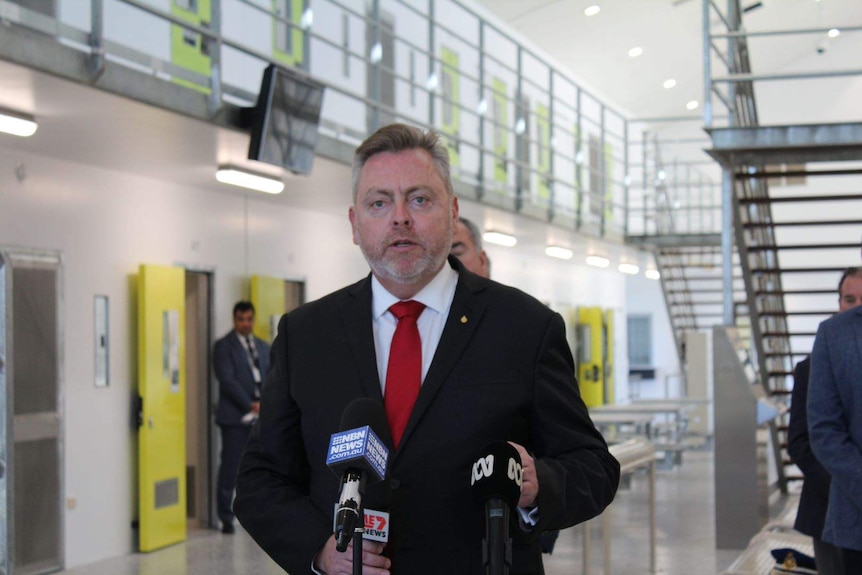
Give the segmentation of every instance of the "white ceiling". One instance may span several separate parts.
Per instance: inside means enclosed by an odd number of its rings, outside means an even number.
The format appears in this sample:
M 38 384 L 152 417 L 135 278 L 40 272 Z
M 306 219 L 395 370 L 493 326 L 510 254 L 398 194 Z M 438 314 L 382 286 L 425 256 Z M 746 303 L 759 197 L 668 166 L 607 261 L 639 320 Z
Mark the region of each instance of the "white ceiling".
M 480 4 L 552 57 L 559 65 L 636 119 L 699 114 L 686 109 L 686 102 L 703 99 L 703 0 L 477 0 Z M 816 51 L 819 44 L 828 43 L 828 48 L 817 60 L 817 69 L 840 68 L 859 69 L 859 55 L 862 51 L 862 32 L 849 32 L 829 40 L 824 33 L 756 39 L 750 41 L 753 71 L 759 73 L 786 70 L 805 63 Z M 862 2 L 855 0 L 760 0 L 761 7 L 744 14 L 743 23 L 748 32 L 862 25 Z M 628 56 L 629 49 L 636 46 L 643 48 L 643 54 L 635 59 Z M 597 4 L 601 10 L 596 16 L 584 15 L 585 8 Z M 667 91 L 661 84 L 671 77 L 677 81 L 676 87 Z M 756 4 L 758 0 L 742 0 L 743 7 Z M 716 4 L 726 9 L 727 1 L 717 0 Z M 725 50 L 724 42 L 718 42 L 720 49 Z M 713 12 L 713 23 L 719 23 Z

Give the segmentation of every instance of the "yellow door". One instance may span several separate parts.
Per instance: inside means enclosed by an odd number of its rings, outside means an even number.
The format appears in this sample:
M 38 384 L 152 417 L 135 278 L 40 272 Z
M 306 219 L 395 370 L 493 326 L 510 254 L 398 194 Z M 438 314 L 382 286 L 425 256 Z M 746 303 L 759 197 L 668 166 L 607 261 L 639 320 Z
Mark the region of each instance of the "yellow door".
M 587 407 L 596 407 L 604 404 L 603 379 L 603 321 L 601 308 L 595 307 L 580 307 L 578 311 L 578 374 L 579 386 L 582 398 Z
M 450 166 L 456 168 L 460 166 L 460 145 L 459 141 L 460 121 L 460 89 L 459 54 L 443 45 L 441 49 L 441 65 L 442 117 L 440 122 L 441 130 L 444 136 L 444 141 L 450 155 Z
M 611 404 L 615 403 L 614 361 L 614 312 L 611 308 L 604 311 L 604 328 L 603 332 L 604 338 L 604 378 L 605 382 L 604 389 L 604 398 L 605 404 Z
M 255 318 L 254 335 L 267 342 L 272 342 L 277 334 L 278 319 L 286 312 L 285 283 L 283 279 L 264 276 L 252 276 L 250 282 L 250 300 L 255 308 Z
M 200 34 L 181 25 L 171 24 L 171 55 L 172 63 L 193 72 L 200 74 L 209 80 L 211 74 L 211 65 L 210 46 L 216 44 Z M 209 28 L 211 20 L 211 7 L 210 0 L 171 0 L 171 14 L 181 20 L 199 27 Z M 174 82 L 203 93 L 210 93 L 208 80 L 206 85 L 202 85 L 179 78 L 174 78 Z
M 272 54 L 275 59 L 291 67 L 301 67 L 303 61 L 304 43 L 304 33 L 300 25 L 304 10 L 304 2 L 300 0 L 272 0 L 272 13 L 276 16 L 272 18 Z M 290 24 L 283 21 L 287 20 Z
M 138 385 L 142 405 L 139 426 L 139 505 L 140 551 L 150 551 L 186 540 L 185 366 L 184 333 L 185 272 L 182 268 L 142 265 L 139 270 L 138 285 Z

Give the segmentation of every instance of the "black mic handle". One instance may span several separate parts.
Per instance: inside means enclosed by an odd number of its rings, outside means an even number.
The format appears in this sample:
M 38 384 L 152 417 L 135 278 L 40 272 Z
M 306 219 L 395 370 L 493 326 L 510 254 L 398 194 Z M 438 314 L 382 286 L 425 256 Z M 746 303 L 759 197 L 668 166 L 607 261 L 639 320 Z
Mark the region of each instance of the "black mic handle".
M 512 542 L 509 536 L 509 506 L 499 498 L 492 498 L 485 502 L 486 530 L 486 537 L 483 550 L 483 562 L 486 567 L 486 575 L 508 575 L 512 560 Z
M 353 535 L 353 562 L 352 571 L 353 575 L 362 575 L 362 543 L 364 531 L 364 517 L 363 520 L 363 524 L 355 529 Z

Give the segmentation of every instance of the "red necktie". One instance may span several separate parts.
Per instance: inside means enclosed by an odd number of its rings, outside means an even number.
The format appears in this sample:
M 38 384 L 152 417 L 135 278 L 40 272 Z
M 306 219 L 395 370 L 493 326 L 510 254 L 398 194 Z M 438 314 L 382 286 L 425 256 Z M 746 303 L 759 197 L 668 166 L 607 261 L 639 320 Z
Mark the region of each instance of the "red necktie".
M 397 448 L 420 390 L 422 367 L 422 359 L 421 340 L 416 321 L 425 308 L 424 304 L 411 300 L 395 303 L 388 309 L 399 320 L 391 342 L 386 380 L 384 403 L 395 449 Z

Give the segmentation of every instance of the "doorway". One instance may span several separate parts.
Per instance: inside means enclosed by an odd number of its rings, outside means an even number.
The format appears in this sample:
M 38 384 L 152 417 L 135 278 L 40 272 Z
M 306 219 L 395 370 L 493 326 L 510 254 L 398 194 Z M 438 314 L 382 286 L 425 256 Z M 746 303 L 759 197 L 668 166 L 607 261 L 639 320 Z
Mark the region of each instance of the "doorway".
M 0 251 L 0 387 L 4 408 L 0 412 L 0 541 L 7 552 L 0 560 L 0 572 L 20 574 L 42 574 L 63 568 L 63 431 L 64 425 L 62 402 L 62 266 L 58 252 L 10 251 Z
M 215 514 L 215 476 L 213 472 L 217 456 L 215 449 L 213 406 L 216 398 L 212 374 L 211 347 L 213 339 L 212 326 L 213 276 L 212 272 L 187 269 L 185 273 L 185 325 L 186 359 L 186 453 L 187 518 L 189 529 L 216 527 Z

